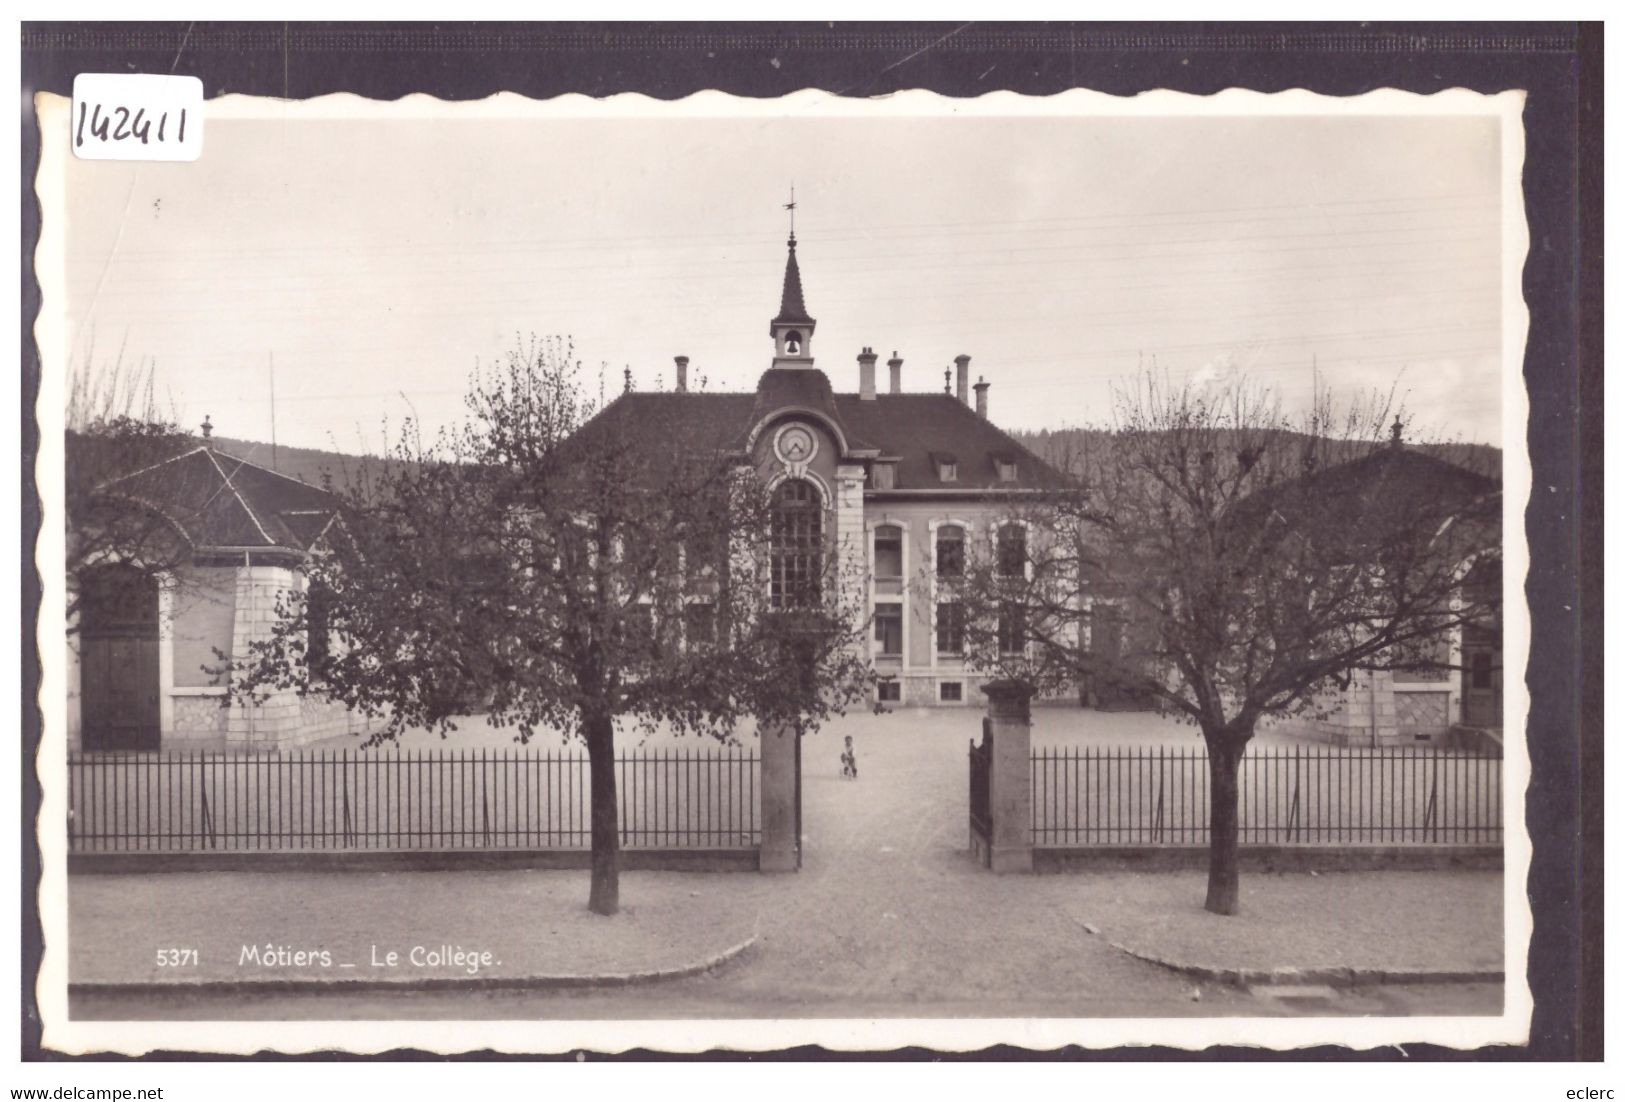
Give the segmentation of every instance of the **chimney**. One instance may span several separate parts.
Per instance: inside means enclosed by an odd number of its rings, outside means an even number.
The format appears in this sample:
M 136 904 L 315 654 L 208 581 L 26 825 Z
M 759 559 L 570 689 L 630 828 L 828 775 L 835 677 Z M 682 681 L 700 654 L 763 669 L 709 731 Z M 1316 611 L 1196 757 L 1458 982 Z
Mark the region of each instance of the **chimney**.
M 985 420 L 988 415 L 988 403 L 987 392 L 991 384 L 985 381 L 980 375 L 978 381 L 975 385 L 976 397 L 975 405 L 978 417 Z
M 956 356 L 954 361 L 957 366 L 957 397 L 962 403 L 969 404 L 968 375 L 968 369 L 971 358 L 967 353 Z
M 679 355 L 674 357 L 676 368 L 675 392 L 685 394 L 688 390 L 688 371 L 689 357 L 685 355 Z
M 894 350 L 891 357 L 888 361 L 888 366 L 890 370 L 890 394 L 898 394 L 902 393 L 901 381 L 901 372 L 903 361 Z
M 875 372 L 877 355 L 871 347 L 865 346 L 857 357 L 859 368 L 859 393 L 862 400 L 873 401 L 876 396 L 876 385 Z

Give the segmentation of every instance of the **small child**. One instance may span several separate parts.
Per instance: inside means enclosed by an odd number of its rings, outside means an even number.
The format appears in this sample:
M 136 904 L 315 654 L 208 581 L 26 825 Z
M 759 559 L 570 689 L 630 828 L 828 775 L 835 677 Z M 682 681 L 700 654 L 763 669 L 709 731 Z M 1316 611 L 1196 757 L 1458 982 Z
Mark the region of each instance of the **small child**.
M 848 734 L 844 741 L 844 749 L 841 756 L 843 778 L 857 779 L 857 769 L 852 737 Z

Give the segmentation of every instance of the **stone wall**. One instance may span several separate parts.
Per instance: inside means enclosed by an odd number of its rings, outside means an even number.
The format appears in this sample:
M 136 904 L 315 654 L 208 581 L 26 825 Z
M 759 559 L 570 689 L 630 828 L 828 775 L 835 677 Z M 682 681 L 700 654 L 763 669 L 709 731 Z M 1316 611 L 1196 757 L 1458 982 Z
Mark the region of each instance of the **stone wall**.
M 907 707 L 941 707 L 950 708 L 964 706 L 979 708 L 984 704 L 979 688 L 991 678 L 985 675 L 965 672 L 961 669 L 940 668 L 936 673 L 911 673 L 899 676 L 902 700 L 897 705 Z M 957 682 L 962 686 L 960 702 L 945 701 L 940 698 L 942 682 Z
M 226 733 L 230 712 L 225 703 L 226 698 L 223 692 L 209 693 L 172 693 L 172 728 L 164 733 L 162 745 L 165 750 L 224 750 L 227 745 Z
M 318 694 L 308 694 L 300 700 L 300 727 L 292 745 L 306 745 L 313 742 L 343 736 L 354 736 L 358 739 L 370 733 L 379 726 L 362 713 L 349 709 L 346 705 Z
M 278 620 L 277 609 L 279 596 L 298 588 L 299 580 L 291 568 L 279 566 L 256 565 L 237 567 L 236 574 L 232 653 L 239 656 L 248 654 L 251 643 L 271 638 Z M 256 704 L 235 703 L 230 707 L 226 730 L 226 750 L 246 752 L 273 751 L 298 745 L 303 741 L 301 736 L 302 712 L 299 695 L 291 689 L 272 691 L 263 702 Z
M 1457 672 L 1414 679 L 1388 670 L 1357 674 L 1347 690 L 1324 694 L 1311 713 L 1279 721 L 1276 729 L 1340 746 L 1379 746 L 1424 745 L 1443 742 L 1460 715 L 1460 680 Z

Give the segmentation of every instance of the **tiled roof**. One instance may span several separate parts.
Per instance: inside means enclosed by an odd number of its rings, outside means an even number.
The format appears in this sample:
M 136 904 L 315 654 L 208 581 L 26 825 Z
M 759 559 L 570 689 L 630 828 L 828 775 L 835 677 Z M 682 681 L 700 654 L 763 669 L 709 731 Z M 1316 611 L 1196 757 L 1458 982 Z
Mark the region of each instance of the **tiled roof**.
M 867 401 L 856 394 L 833 394 L 822 371 L 786 368 L 765 371 L 757 393 L 627 393 L 618 398 L 577 433 L 584 442 L 606 432 L 650 450 L 651 456 L 674 455 L 682 449 L 740 452 L 752 428 L 784 408 L 810 408 L 825 414 L 839 425 L 851 449 L 878 453 L 878 458 L 895 461 L 894 490 L 996 490 L 1054 488 L 1064 484 L 1061 474 L 950 394 L 881 394 Z M 954 454 L 959 466 L 957 482 L 943 484 L 932 461 L 932 453 Z M 1000 482 L 997 459 L 1015 460 L 1018 477 L 1012 482 Z
M 1231 519 L 1237 523 L 1255 523 L 1262 509 L 1300 518 L 1321 528 L 1359 532 L 1363 538 L 1378 539 L 1393 525 L 1411 525 L 1418 516 L 1437 517 L 1454 514 L 1480 521 L 1499 522 L 1499 507 L 1490 505 L 1500 486 L 1496 479 L 1409 447 L 1381 446 L 1356 459 L 1330 465 L 1290 481 L 1278 483 L 1238 503 Z
M 1066 482 L 1060 474 L 988 420 L 950 394 L 939 393 L 877 394 L 871 401 L 854 394 L 837 395 L 836 404 L 843 421 L 853 433 L 874 442 L 884 457 L 896 457 L 895 489 L 1056 489 Z M 931 457 L 933 452 L 954 456 L 958 466 L 956 483 L 941 483 Z M 1017 478 L 1010 482 L 1000 482 L 997 459 L 1015 460 Z
M 624 392 L 578 430 L 562 451 L 567 458 L 572 448 L 587 449 L 600 442 L 632 442 L 653 458 L 682 454 L 735 452 L 739 449 L 744 426 L 748 424 L 756 395 L 742 392 L 690 393 L 660 392 Z
M 107 482 L 100 490 L 105 495 L 135 501 L 159 511 L 174 521 L 197 547 L 310 549 L 338 510 L 337 498 L 324 490 L 209 447 L 199 447 L 164 462 Z

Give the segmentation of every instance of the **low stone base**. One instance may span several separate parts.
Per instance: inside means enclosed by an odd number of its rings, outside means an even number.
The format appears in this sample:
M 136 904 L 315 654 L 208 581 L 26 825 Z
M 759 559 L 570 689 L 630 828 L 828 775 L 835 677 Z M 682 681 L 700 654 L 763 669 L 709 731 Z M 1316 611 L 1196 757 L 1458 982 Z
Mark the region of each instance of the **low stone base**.
M 1240 869 L 1251 872 L 1403 871 L 1450 869 L 1500 870 L 1504 865 L 1501 846 L 1447 845 L 1416 845 L 1412 846 L 1244 846 L 1239 853 Z M 1210 853 L 1206 846 L 1115 846 L 1091 848 L 1038 847 L 1033 850 L 1033 870 L 1041 874 L 1092 871 L 1174 871 L 1207 868 Z
M 330 872 L 488 870 L 501 869 L 574 870 L 591 868 L 590 850 L 446 850 L 376 851 L 354 850 L 303 851 L 121 852 L 69 853 L 68 872 L 75 875 L 151 874 L 155 873 L 235 871 L 262 872 Z M 758 871 L 760 855 L 755 847 L 704 849 L 629 849 L 621 851 L 620 868 L 624 871 L 670 871 L 697 872 Z

